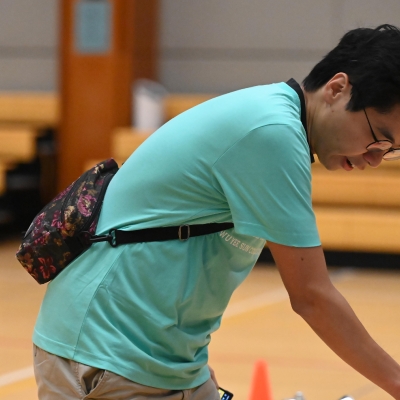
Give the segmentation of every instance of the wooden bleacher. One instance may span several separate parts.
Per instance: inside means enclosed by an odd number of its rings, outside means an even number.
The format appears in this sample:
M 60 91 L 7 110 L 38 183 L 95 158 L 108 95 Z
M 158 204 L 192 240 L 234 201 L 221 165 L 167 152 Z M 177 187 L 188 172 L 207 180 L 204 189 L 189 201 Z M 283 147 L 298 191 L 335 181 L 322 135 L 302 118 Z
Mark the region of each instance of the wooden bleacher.
M 6 172 L 19 163 L 24 163 L 32 161 L 36 155 L 36 138 L 44 128 L 53 128 L 58 125 L 59 117 L 59 100 L 57 95 L 53 93 L 32 92 L 28 93 L 20 92 L 16 93 L 12 92 L 0 92 L 0 195 L 4 194 L 6 189 L 5 178 Z
M 0 122 L 3 123 L 25 125 L 37 127 L 55 127 L 58 125 L 60 117 L 59 102 L 59 98 L 57 94 L 44 92 L 0 92 Z
M 214 97 L 216 95 L 208 94 L 171 94 L 166 96 L 164 101 L 164 105 L 166 120 L 170 120 L 179 114 L 193 107 Z
M 333 250 L 394 253 L 400 254 L 400 161 L 384 162 L 376 169 L 368 168 L 363 171 L 355 170 L 350 172 L 342 171 L 331 172 L 324 169 L 321 164 L 317 163 L 312 167 L 313 175 L 313 203 L 322 242 L 325 249 Z
M 14 167 L 18 163 L 31 161 L 35 155 L 35 147 L 36 131 L 33 129 L 26 126 L 6 125 L 0 127 L 0 196 L 6 191 L 6 172 Z

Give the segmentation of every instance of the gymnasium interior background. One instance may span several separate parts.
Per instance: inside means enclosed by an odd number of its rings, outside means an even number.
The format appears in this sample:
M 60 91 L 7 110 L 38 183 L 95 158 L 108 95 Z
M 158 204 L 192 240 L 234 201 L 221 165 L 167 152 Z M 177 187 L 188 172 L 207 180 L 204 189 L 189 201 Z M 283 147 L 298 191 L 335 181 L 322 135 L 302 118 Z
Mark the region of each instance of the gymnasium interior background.
M 400 2 L 395 0 L 253 0 L 249 2 L 241 0 L 203 0 L 199 1 L 167 0 L 153 1 L 157 8 L 157 81 L 163 85 L 169 93 L 199 94 L 204 93 L 220 94 L 249 86 L 287 80 L 292 77 L 300 81 L 323 55 L 336 45 L 341 36 L 349 29 L 362 26 L 372 27 L 384 23 L 400 24 Z M 60 77 L 59 73 L 61 4 L 59 0 L 0 0 L 0 93 L 40 92 L 59 93 Z M 43 158 L 56 166 L 60 150 L 53 127 L 39 137 L 37 143 L 39 157 L 28 163 L 21 163 L 6 171 L 6 189 L 0 198 L 0 231 L 2 239 L 17 234 L 26 228 L 32 218 L 43 204 Z M 363 254 L 347 252 L 346 263 L 379 264 L 384 260 L 386 266 L 397 266 L 399 258 L 396 254 Z M 57 188 L 56 167 L 53 174 L 44 177 Z M 341 259 L 335 251 L 328 254 L 333 263 L 340 264 Z
M 155 64 L 154 78 L 177 101 L 221 94 L 249 86 L 284 81 L 292 77 L 300 82 L 309 71 L 339 40 L 346 31 L 358 27 L 374 27 L 385 22 L 400 26 L 400 0 L 0 0 L 0 400 L 32 400 L 37 398 L 31 358 L 31 333 L 45 287 L 36 285 L 14 258 L 21 232 L 26 230 L 33 217 L 60 187 L 60 159 L 65 158 L 67 143 L 60 144 L 60 124 L 56 118 L 50 125 L 42 124 L 35 137 L 34 156 L 28 160 L 12 161 L 5 148 L 14 142 L 8 134 L 7 144 L 1 136 L 2 129 L 8 130 L 10 114 L 17 121 L 25 106 L 12 106 L 18 96 L 59 97 L 61 90 L 63 9 L 73 3 L 109 3 L 118 6 L 130 2 L 139 8 L 148 5 L 155 13 L 150 21 L 140 13 L 136 14 L 134 34 L 141 37 L 153 29 Z M 236 293 L 220 331 L 213 337 L 211 359 L 222 385 L 234 392 L 237 399 L 244 399 L 249 391 L 254 360 L 261 358 L 269 362 L 275 398 L 283 399 L 301 389 L 308 399 L 335 399 L 348 392 L 357 400 L 385 400 L 389 398 L 339 360 L 291 310 L 281 281 L 275 269 L 260 264 Z M 328 265 L 360 268 L 330 268 L 331 277 L 381 344 L 399 360 L 398 326 L 400 245 L 400 160 L 373 171 L 353 171 L 351 181 L 342 180 L 341 172 L 325 175 L 318 170 L 313 178 L 320 202 L 329 202 L 336 193 L 340 200 L 329 204 L 332 218 L 320 225 L 330 233 L 326 254 Z M 97 132 L 84 149 L 88 160 L 98 158 L 94 153 Z M 349 225 L 359 213 L 363 216 L 363 225 Z M 261 255 L 261 261 L 272 261 L 267 248 Z M 70 147 L 70 165 L 78 164 Z M 30 104 L 37 114 L 42 112 L 40 105 Z M 338 220 L 335 216 L 341 209 L 345 211 Z

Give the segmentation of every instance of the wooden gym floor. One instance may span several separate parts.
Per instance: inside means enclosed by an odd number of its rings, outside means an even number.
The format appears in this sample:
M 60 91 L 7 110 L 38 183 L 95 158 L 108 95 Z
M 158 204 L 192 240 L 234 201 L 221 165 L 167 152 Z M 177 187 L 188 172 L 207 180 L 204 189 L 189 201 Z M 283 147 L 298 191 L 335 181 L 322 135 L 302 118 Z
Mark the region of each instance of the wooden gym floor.
M 247 400 L 255 361 L 262 359 L 268 363 L 274 399 L 279 400 L 293 396 L 296 391 L 302 390 L 307 400 L 336 400 L 345 394 L 353 395 L 356 400 L 384 400 L 392 398 L 383 392 L 350 368 L 328 349 L 303 321 L 291 310 L 287 296 L 275 267 L 259 264 L 234 295 L 218 332 L 213 335 L 210 350 L 210 365 L 215 369 L 220 385 L 233 392 L 236 400 Z M 35 320 L 46 287 L 37 285 L 23 270 L 14 258 L 18 242 L 2 240 L 0 247 L 0 400 L 33 400 L 37 398 L 31 363 L 31 335 Z M 356 270 L 343 268 L 331 270 L 332 279 L 337 287 L 346 297 L 374 338 L 393 356 L 400 361 L 400 272 L 384 272 Z

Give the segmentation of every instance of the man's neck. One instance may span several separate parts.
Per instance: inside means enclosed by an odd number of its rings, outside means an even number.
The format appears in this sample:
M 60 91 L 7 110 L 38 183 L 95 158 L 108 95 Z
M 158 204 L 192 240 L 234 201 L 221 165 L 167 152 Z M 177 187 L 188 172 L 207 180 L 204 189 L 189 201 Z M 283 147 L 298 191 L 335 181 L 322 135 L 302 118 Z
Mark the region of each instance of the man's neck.
M 306 107 L 307 128 L 308 136 L 308 141 L 310 145 L 311 151 L 315 155 L 314 146 L 316 133 L 315 132 L 315 119 L 319 96 L 319 91 L 313 92 L 307 92 L 302 85 L 301 88 L 304 95 Z

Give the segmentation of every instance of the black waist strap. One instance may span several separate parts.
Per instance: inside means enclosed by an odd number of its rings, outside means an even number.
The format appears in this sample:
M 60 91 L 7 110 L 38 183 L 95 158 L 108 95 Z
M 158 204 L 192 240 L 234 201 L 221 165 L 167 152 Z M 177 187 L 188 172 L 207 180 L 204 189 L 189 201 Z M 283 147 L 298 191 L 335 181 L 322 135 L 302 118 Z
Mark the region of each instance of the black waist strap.
M 133 231 L 125 231 L 114 229 L 110 230 L 109 235 L 93 236 L 86 236 L 89 233 L 84 233 L 87 241 L 88 239 L 91 243 L 107 241 L 114 247 L 122 244 L 148 242 L 174 240 L 178 240 L 185 241 L 192 237 L 200 236 L 214 233 L 235 227 L 233 223 L 208 223 L 210 224 L 192 225 L 187 225 L 168 227 L 142 229 Z

